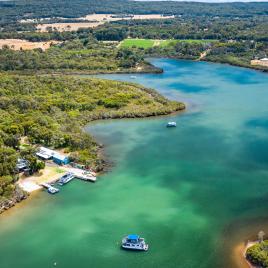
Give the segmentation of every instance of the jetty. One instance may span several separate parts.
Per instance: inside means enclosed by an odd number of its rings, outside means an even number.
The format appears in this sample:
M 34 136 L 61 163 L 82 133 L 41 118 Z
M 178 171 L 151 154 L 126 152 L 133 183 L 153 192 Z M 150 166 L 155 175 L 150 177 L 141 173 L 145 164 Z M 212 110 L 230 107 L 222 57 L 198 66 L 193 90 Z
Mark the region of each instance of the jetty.
M 81 180 L 94 182 L 96 181 L 96 177 L 95 174 L 89 171 L 84 170 L 75 168 L 68 168 L 69 174 L 70 172 L 73 176 L 73 177 Z
M 93 171 L 81 170 L 83 169 L 64 167 L 66 168 L 62 168 L 67 172 L 59 178 L 53 181 L 53 183 L 57 183 L 61 186 L 62 186 L 68 183 L 74 179 L 79 179 L 84 181 L 88 181 L 95 182 L 96 180 L 96 175 Z M 57 188 L 51 185 L 52 182 L 48 183 L 43 182 L 38 185 L 43 187 L 47 189 L 47 192 L 51 194 L 55 194 L 59 192 L 60 190 Z
M 53 194 L 60 192 L 59 191 L 59 189 L 54 187 L 51 185 L 47 183 L 41 183 L 40 185 L 47 189 L 48 193 Z

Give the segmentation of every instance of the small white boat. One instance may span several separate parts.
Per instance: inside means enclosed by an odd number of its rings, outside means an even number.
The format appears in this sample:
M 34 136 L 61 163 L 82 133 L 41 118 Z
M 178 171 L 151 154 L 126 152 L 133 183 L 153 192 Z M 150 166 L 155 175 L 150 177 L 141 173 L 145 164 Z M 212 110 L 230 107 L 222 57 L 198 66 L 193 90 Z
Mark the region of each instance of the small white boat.
M 168 122 L 167 125 L 167 127 L 176 127 L 176 122 Z
M 51 194 L 55 194 L 59 192 L 59 189 L 58 189 L 54 187 L 49 187 L 47 190 L 47 192 Z
M 138 77 L 133 75 L 129 77 L 132 79 L 136 79 Z
M 66 174 L 62 176 L 59 180 L 58 184 L 62 186 L 65 184 L 66 184 L 71 181 L 74 177 L 73 173 L 66 173 Z
M 146 245 L 144 238 L 140 238 L 138 235 L 134 234 L 130 235 L 127 235 L 129 236 L 123 238 L 122 243 L 122 248 L 126 249 L 133 250 L 147 251 L 149 247 L 147 243 Z

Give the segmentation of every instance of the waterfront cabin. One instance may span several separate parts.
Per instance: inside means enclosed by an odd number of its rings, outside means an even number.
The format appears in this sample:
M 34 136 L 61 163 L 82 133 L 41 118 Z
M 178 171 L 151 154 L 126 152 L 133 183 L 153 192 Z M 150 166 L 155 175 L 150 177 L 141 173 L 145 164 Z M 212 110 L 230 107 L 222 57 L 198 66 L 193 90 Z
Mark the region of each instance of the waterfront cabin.
M 22 172 L 28 169 L 29 165 L 29 162 L 28 161 L 24 159 L 18 158 L 16 166 L 16 170 L 19 172 Z
M 66 156 L 61 154 L 54 154 L 52 160 L 53 158 L 53 162 L 59 165 L 65 165 L 70 163 L 70 159 Z

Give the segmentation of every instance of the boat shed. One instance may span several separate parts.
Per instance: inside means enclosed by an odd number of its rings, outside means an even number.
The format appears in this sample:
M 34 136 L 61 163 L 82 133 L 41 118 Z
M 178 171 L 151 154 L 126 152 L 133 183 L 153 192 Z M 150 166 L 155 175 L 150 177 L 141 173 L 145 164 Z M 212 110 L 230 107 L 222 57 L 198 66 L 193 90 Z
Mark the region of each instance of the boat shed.
M 61 154 L 54 154 L 52 159 L 54 160 L 52 161 L 59 165 L 65 165 L 69 163 L 70 163 L 70 159 L 66 156 Z
M 58 153 L 58 152 L 44 147 L 40 147 L 38 152 L 35 154 L 39 157 L 44 160 L 48 160 L 52 159 L 53 161 L 54 162 L 59 165 L 65 165 L 71 162 L 70 161 L 70 160 L 66 155 Z

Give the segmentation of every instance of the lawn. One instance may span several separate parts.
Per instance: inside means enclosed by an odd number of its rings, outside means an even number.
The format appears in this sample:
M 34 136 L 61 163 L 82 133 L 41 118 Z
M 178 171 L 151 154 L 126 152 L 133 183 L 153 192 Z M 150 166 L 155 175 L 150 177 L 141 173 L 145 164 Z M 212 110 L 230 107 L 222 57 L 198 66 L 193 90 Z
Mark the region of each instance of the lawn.
M 160 46 L 164 47 L 170 45 L 174 45 L 179 42 L 194 43 L 199 43 L 204 44 L 218 41 L 216 40 L 202 40 L 198 39 L 200 40 L 192 39 L 183 39 L 179 40 L 161 40 L 159 44 Z
M 147 49 L 145 48 L 150 48 L 154 46 L 159 46 L 164 47 L 170 45 L 174 45 L 178 42 L 200 43 L 216 42 L 215 41 L 217 40 L 196 40 L 192 39 L 182 40 L 162 40 L 144 39 L 126 39 L 121 42 L 120 47 L 129 48 L 134 46 L 137 47 Z
M 122 41 L 120 45 L 122 47 L 127 48 L 135 46 L 141 48 L 149 48 L 154 46 L 154 42 L 156 41 L 149 39 L 126 39 Z

